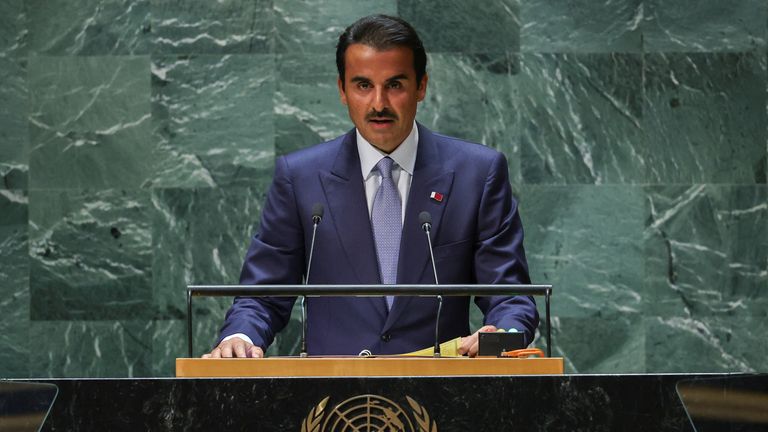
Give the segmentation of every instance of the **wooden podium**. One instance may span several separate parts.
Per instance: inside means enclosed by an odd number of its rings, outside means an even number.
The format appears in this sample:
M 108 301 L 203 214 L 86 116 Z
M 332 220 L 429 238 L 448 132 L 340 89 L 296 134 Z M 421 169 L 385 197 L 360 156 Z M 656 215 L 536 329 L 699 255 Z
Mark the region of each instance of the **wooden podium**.
M 384 377 L 407 376 L 431 377 L 438 376 L 492 376 L 515 375 L 555 375 L 564 373 L 563 358 L 530 358 L 522 359 L 500 358 L 472 358 L 460 357 L 456 358 L 406 357 L 373 357 L 369 358 L 353 357 L 272 357 L 261 359 L 220 359 L 176 358 L 176 376 L 189 378 L 212 377 Z

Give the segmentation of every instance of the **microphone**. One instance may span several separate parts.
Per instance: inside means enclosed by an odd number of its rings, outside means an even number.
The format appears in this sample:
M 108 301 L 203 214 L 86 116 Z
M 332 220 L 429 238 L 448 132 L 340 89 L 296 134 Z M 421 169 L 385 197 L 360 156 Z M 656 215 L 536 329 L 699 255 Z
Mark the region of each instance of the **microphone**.
M 430 234 L 432 225 L 432 221 L 431 214 L 426 211 L 422 211 L 419 215 L 419 222 L 426 235 L 428 243 L 434 278 L 435 285 L 439 285 L 437 272 L 435 263 L 432 243 Z M 439 323 L 443 300 L 442 295 L 437 295 L 438 305 L 435 329 L 435 336 L 434 357 L 441 357 L 439 338 Z
M 324 213 L 324 206 L 320 203 L 314 203 L 312 209 L 312 215 L 313 227 L 307 268 L 304 279 L 304 285 L 309 284 L 309 279 L 316 236 L 317 227 L 321 221 Z M 306 334 L 307 327 L 306 320 L 306 295 L 303 295 L 301 299 L 301 309 L 302 313 L 301 317 L 302 325 L 302 330 L 300 350 L 300 357 L 307 357 Z
M 314 203 L 312 209 L 312 219 L 315 226 L 319 224 L 322 219 L 324 212 L 324 208 L 322 204 L 320 203 Z

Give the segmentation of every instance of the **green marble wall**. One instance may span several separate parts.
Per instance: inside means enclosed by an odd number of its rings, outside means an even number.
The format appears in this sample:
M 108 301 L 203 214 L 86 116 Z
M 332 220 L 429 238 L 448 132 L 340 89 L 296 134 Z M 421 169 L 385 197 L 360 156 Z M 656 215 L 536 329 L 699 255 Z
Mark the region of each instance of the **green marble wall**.
M 768 188 L 766 184 L 766 114 L 768 6 L 764 0 L 608 0 L 490 0 L 478 2 L 455 0 L 193 0 L 3 0 L 0 9 L 0 377 L 172 376 L 174 357 L 185 355 L 185 285 L 189 283 L 235 283 L 250 236 L 256 228 L 275 156 L 336 136 L 351 126 L 336 92 L 333 53 L 337 33 L 359 16 L 377 12 L 402 15 L 419 29 L 430 53 L 430 90 L 419 112 L 419 120 L 440 132 L 482 142 L 506 152 L 527 235 L 526 242 L 534 281 L 554 284 L 555 353 L 566 358 L 569 372 L 767 371 L 768 367 Z M 214 338 L 228 299 L 196 300 L 195 312 L 198 355 Z M 297 327 L 294 321 L 270 353 L 296 352 Z

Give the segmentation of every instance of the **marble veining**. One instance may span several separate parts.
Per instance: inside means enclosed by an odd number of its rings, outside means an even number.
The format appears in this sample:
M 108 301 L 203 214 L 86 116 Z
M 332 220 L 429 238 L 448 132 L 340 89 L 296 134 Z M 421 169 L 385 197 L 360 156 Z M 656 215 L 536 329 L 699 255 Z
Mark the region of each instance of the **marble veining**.
M 152 298 L 151 235 L 148 194 L 144 191 L 129 191 L 109 190 L 97 192 L 75 191 L 34 191 L 30 193 L 30 286 L 31 290 L 30 311 L 32 321 L 59 320 L 150 319 L 153 314 L 149 307 Z
M 641 0 L 609 0 L 601 2 L 595 2 L 587 0 L 559 0 L 555 1 L 521 1 L 521 25 L 520 46 L 522 52 L 567 53 L 610 53 L 614 52 L 627 53 L 640 53 L 643 46 L 643 35 L 642 30 L 645 19 L 645 2 Z
M 684 0 L 670 3 L 662 0 L 643 0 L 644 16 L 642 27 L 645 47 L 648 51 L 677 52 L 726 51 L 749 51 L 766 46 L 766 22 L 768 18 L 768 11 L 765 3 L 760 0 L 741 0 L 725 3 L 714 0 Z
M 520 2 L 516 0 L 500 0 L 471 3 L 460 0 L 398 0 L 398 14 L 420 31 L 420 35 L 430 52 L 499 53 L 510 51 L 515 52 L 519 51 L 520 41 Z
M 220 187 L 253 184 L 258 178 L 270 175 L 273 158 L 273 125 L 274 61 L 271 55 L 202 55 L 193 57 L 173 56 L 155 58 L 152 65 L 152 118 L 154 134 L 159 143 L 156 153 L 160 161 L 156 174 L 143 186 L 166 187 Z
M 152 0 L 152 40 L 153 52 L 167 54 L 171 53 L 178 54 L 198 53 L 213 54 L 240 53 L 263 53 L 271 51 L 273 46 L 273 0 L 237 0 L 212 2 L 208 1 L 199 1 L 181 2 L 173 0 Z
M 0 56 L 0 100 L 5 101 L 0 107 L 0 142 L 4 144 L 0 146 L 0 189 L 26 189 L 28 185 L 29 157 L 29 140 L 27 120 L 29 105 L 29 91 L 26 79 L 27 65 L 25 61 L 14 58 L 4 58 Z
M 643 127 L 647 135 L 647 144 L 642 153 L 646 160 L 645 167 L 648 183 L 765 183 L 766 128 L 759 125 L 766 124 L 766 53 L 747 52 L 743 53 L 671 53 L 667 54 L 655 53 L 645 55 Z
M 31 188 L 138 187 L 152 171 L 152 161 L 145 158 L 153 147 L 150 137 L 151 112 L 147 97 L 149 88 L 148 57 L 136 56 L 116 59 L 108 57 L 30 57 L 29 64 L 30 108 L 29 123 L 30 146 L 30 170 L 38 172 L 29 179 Z
M 30 52 L 36 55 L 89 55 L 132 55 L 147 54 L 149 49 L 150 17 L 150 0 L 86 0 L 73 7 L 71 3 L 65 0 L 28 0 L 24 2 L 28 28 L 28 44 Z
M 0 346 L 6 347 L 0 353 L 0 363 L 3 367 L 2 377 L 25 377 L 28 373 L 25 362 L 19 360 L 28 358 L 29 349 L 27 345 L 28 335 L 29 309 L 29 262 L 26 256 L 29 245 L 27 226 L 29 203 L 27 192 L 22 190 L 0 190 L 0 263 L 0 314 L 3 318 L 0 322 Z
M 524 54 L 521 61 L 522 69 L 520 76 L 521 102 L 521 137 L 523 176 L 524 183 L 544 183 L 629 184 L 644 183 L 645 177 L 642 168 L 646 162 L 641 152 L 646 144 L 642 126 L 642 57 L 634 54 Z

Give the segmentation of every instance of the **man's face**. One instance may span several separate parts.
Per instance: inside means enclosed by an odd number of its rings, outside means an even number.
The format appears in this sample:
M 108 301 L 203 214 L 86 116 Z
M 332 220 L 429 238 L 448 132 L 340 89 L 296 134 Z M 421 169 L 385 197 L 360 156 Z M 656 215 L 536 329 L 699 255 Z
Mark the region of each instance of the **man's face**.
M 363 137 L 369 142 L 384 152 L 389 153 L 396 149 L 410 133 L 416 113 L 417 105 L 425 96 L 428 78 L 425 74 L 420 83 L 416 81 L 412 49 L 405 47 L 396 47 L 382 51 L 363 44 L 351 44 L 347 49 L 345 55 L 345 81 L 338 80 L 338 84 L 341 100 L 348 108 L 349 116 Z

